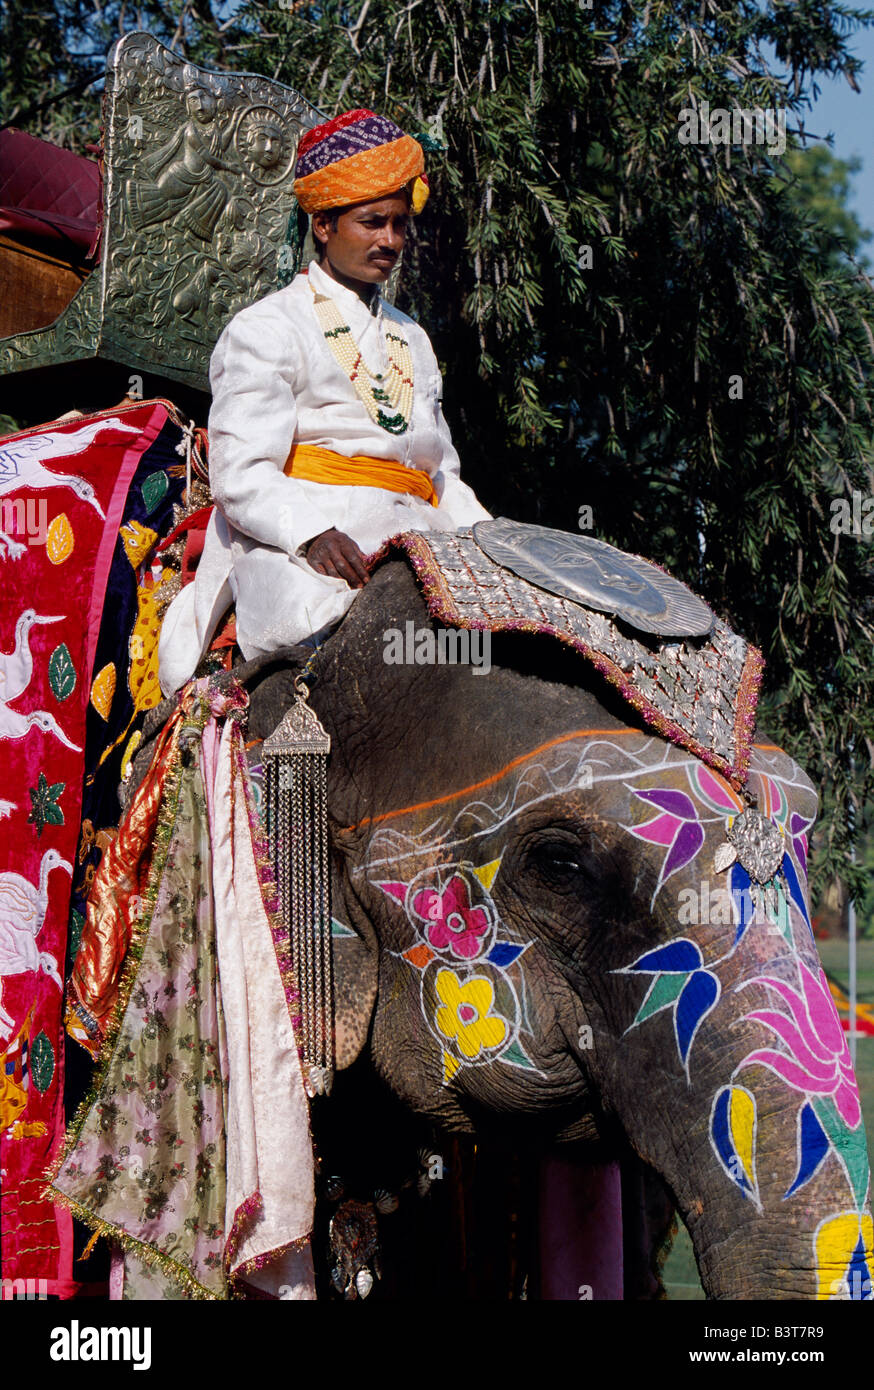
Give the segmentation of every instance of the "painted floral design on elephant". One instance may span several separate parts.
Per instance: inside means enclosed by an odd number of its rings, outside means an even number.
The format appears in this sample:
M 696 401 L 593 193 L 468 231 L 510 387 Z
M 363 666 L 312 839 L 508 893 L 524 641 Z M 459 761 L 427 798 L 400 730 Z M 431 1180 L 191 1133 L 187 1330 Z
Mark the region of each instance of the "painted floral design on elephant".
M 422 1015 L 441 1052 L 443 1082 L 448 1085 L 462 1067 L 499 1062 L 528 1070 L 536 1070 L 520 1036 L 529 1028 L 520 996 L 524 989 L 517 966 L 530 943 L 501 938 L 502 923 L 490 891 L 500 869 L 500 857 L 479 866 L 464 860 L 449 864 L 435 864 L 417 871 L 410 880 L 376 880 L 383 893 L 403 906 L 407 921 L 415 936 L 412 944 L 396 954 L 420 974 L 420 1002 Z
M 806 888 L 808 834 L 815 817 L 790 794 L 800 788 L 785 755 L 770 749 L 751 779 L 761 812 L 780 830 L 786 848 L 776 878 L 768 885 L 758 886 L 739 862 L 730 865 L 726 887 L 732 936 L 727 949 L 706 962 L 699 945 L 684 935 L 637 957 L 622 973 L 649 976 L 649 986 L 630 1027 L 636 1028 L 661 1011 L 670 1009 L 677 1052 L 689 1079 L 690 1052 L 699 1028 L 724 994 L 718 972 L 742 947 L 752 927 L 779 938 L 783 972 L 794 970 L 797 985 L 771 971 L 741 977 L 730 991 L 732 997 L 756 985 L 767 990 L 777 1003 L 743 1012 L 737 1023 L 755 1022 L 770 1032 L 770 1043 L 752 1048 L 735 1068 L 730 1081 L 714 1094 L 710 1118 L 710 1141 L 723 1172 L 762 1213 L 755 1157 L 760 1136 L 756 1094 L 744 1081 L 755 1066 L 764 1067 L 804 1097 L 797 1114 L 794 1175 L 782 1199 L 791 1199 L 815 1177 L 831 1155 L 840 1165 L 853 1198 L 854 1210 L 823 1222 L 813 1240 L 820 1297 L 871 1298 L 870 1219 L 863 1210 L 869 1190 L 869 1167 L 857 1084 L 836 1008 L 815 952 Z M 672 877 L 692 865 L 707 841 L 702 825 L 723 819 L 727 830 L 744 805 L 726 781 L 702 765 L 685 766 L 687 785 L 632 786 L 633 795 L 657 813 L 625 829 L 664 850 L 652 904 Z M 710 917 L 711 926 L 726 919 Z
M 447 968 L 484 963 L 504 976 L 494 981 L 495 998 L 490 1008 L 508 1020 L 509 1032 L 503 1042 L 479 1049 L 478 1060 L 506 1060 L 515 1065 L 532 1065 L 518 1039 L 516 1002 L 507 997 L 502 1015 L 498 997 L 512 985 L 505 972 L 530 943 L 497 940 L 498 915 L 489 893 L 500 859 L 477 869 L 477 846 L 483 855 L 505 840 L 515 818 L 554 798 L 591 792 L 605 809 L 615 802 L 617 814 L 632 796 L 657 813 L 642 826 L 624 826 L 639 838 L 664 846 L 666 852 L 653 896 L 653 905 L 663 885 L 701 851 L 708 822 L 724 825 L 729 814 L 738 814 L 744 803 L 726 782 L 695 759 L 658 739 L 634 730 L 577 731 L 531 751 L 489 778 L 478 796 L 474 787 L 451 793 L 424 807 L 409 807 L 377 817 L 364 873 L 385 893 L 403 905 L 414 943 L 399 954 L 422 974 L 422 1010 L 429 1028 L 444 1053 L 444 1075 L 452 1068 L 445 1055 L 451 1052 L 458 1067 L 471 1061 L 458 1052 L 455 1035 L 448 1049 L 435 1020 L 442 1005 L 427 970 L 435 956 L 444 957 Z M 686 1066 L 697 1027 L 719 998 L 720 985 L 695 947 L 695 964 L 685 972 L 665 968 L 677 990 L 664 978 L 656 981 L 645 1002 L 649 1012 L 673 1004 L 680 1056 Z M 768 767 L 773 786 L 792 780 L 794 764 L 781 753 L 782 765 Z M 429 863 L 455 852 L 456 864 L 416 871 L 409 879 L 407 865 Z M 429 813 L 410 827 L 410 815 L 421 810 Z M 463 982 L 470 973 L 461 968 L 458 978 Z M 781 803 L 788 806 L 789 796 L 781 793 Z
M 844 1033 L 823 970 L 813 971 L 800 957 L 797 961 L 799 989 L 773 975 L 757 976 L 739 983 L 736 993 L 756 985 L 763 986 L 785 1004 L 787 1011 L 772 1007 L 747 1011 L 741 1021 L 754 1021 L 765 1027 L 782 1046 L 757 1047 L 748 1053 L 736 1067 L 733 1078 L 757 1065 L 770 1070 L 804 1098 L 796 1120 L 796 1172 L 783 1200 L 795 1195 L 815 1177 L 830 1154 L 841 1164 L 856 1206 L 860 1212 L 868 1197 L 869 1167 L 858 1087 Z M 736 1175 L 722 1162 L 731 1177 Z

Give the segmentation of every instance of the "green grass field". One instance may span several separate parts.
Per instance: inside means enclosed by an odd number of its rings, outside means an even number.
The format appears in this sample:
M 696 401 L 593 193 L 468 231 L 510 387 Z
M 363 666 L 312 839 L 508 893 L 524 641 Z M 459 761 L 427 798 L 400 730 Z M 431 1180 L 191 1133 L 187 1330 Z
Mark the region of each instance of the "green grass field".
M 691 1241 L 682 1223 L 664 1269 L 664 1281 L 668 1298 L 672 1300 L 704 1300 L 704 1293 L 699 1280 Z M 868 1142 L 869 1154 L 874 1154 L 874 1037 L 857 1038 L 857 1075 Z M 818 942 L 819 952 L 825 969 L 846 988 L 848 984 L 847 943 L 838 939 Z M 874 999 L 874 940 L 859 941 L 857 951 L 858 991 L 861 998 Z

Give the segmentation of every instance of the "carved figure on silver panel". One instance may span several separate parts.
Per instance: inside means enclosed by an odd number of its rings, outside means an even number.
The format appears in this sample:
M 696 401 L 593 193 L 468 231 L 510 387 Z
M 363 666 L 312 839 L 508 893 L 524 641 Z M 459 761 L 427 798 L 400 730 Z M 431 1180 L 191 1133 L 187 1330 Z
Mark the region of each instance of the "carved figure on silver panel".
M 184 77 L 185 102 L 188 119 L 168 143 L 143 161 L 142 169 L 154 181 L 128 180 L 126 186 L 127 199 L 135 227 L 140 230 L 176 217 L 183 226 L 203 241 L 211 241 L 218 221 L 228 205 L 229 191 L 214 171 L 238 172 L 222 157 L 232 137 L 232 126 L 222 129 L 217 120 L 217 99 L 195 69 L 186 66 Z
M 276 185 L 290 174 L 295 147 L 294 142 L 286 131 L 282 117 L 272 108 L 266 105 L 249 107 L 241 114 L 237 126 L 235 142 L 242 166 L 255 182 L 264 186 Z

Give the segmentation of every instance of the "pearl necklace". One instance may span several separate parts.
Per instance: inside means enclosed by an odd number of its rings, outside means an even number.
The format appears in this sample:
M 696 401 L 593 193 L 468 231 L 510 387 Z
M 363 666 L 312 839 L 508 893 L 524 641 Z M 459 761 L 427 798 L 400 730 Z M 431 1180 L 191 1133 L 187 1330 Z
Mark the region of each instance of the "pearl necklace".
M 414 369 L 408 341 L 398 333 L 383 331 L 389 366 L 387 373 L 373 372 L 365 361 L 349 326 L 344 320 L 336 303 L 331 297 L 320 293 L 311 284 L 316 315 L 326 341 L 341 368 L 349 378 L 357 394 L 375 423 L 393 434 L 402 434 L 408 429 L 412 412 Z

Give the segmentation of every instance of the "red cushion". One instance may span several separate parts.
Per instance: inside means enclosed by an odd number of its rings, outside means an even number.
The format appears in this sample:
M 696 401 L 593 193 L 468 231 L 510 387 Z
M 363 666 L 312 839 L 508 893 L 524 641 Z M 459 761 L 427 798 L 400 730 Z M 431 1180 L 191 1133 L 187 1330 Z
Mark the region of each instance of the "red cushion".
M 13 129 L 0 130 L 0 229 L 26 234 L 29 239 L 74 245 L 78 251 L 88 251 L 96 232 L 101 181 L 97 162 Z

